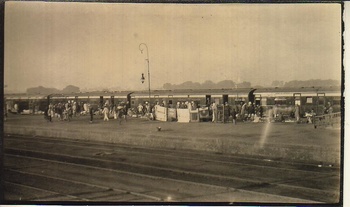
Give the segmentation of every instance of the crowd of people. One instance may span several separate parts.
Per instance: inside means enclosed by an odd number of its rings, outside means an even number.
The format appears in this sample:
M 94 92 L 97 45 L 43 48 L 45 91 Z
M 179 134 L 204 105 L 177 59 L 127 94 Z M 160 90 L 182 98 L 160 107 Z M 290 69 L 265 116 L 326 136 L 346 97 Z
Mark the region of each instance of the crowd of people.
M 175 104 L 168 104 L 164 101 L 160 102 L 156 102 L 152 107 L 148 102 L 144 102 L 144 104 L 139 103 L 137 107 L 136 106 L 136 111 L 137 117 L 142 117 L 147 115 L 155 118 L 155 111 L 157 106 L 166 107 L 177 109 L 185 109 L 196 110 L 200 108 L 207 108 L 207 109 L 212 117 L 212 122 L 216 122 L 220 119 L 218 118 L 223 116 L 223 119 L 227 121 L 231 117 L 233 122 L 235 122 L 239 119 L 245 121 L 249 120 L 255 116 L 262 117 L 263 115 L 263 109 L 260 105 L 256 105 L 249 102 L 248 104 L 244 103 L 240 105 L 230 105 L 226 102 L 223 106 L 213 102 L 209 105 L 201 106 L 195 101 L 186 101 L 178 102 Z M 222 111 L 222 107 L 224 107 L 224 112 Z
M 281 122 L 285 121 L 285 118 L 293 119 L 297 122 L 301 122 L 301 118 L 305 116 L 307 123 L 312 123 L 313 119 L 316 115 L 314 109 L 302 112 L 299 104 L 297 104 L 288 109 L 283 111 L 283 108 L 277 104 L 264 108 L 258 104 L 250 102 L 241 102 L 240 104 L 230 105 L 226 102 L 223 104 L 218 104 L 215 102 L 201 106 L 195 101 L 180 101 L 173 104 L 167 103 L 166 101 L 156 102 L 153 105 L 146 101 L 133 108 L 128 108 L 128 102 L 121 102 L 117 104 L 111 103 L 107 100 L 104 104 L 91 104 L 87 102 L 78 102 L 71 100 L 65 102 L 55 103 L 50 103 L 44 111 L 44 115 L 48 122 L 52 122 L 55 118 L 59 121 L 70 121 L 75 117 L 86 115 L 90 115 L 90 122 L 92 123 L 95 114 L 103 118 L 104 121 L 109 121 L 110 118 L 115 119 L 124 120 L 126 121 L 128 116 L 139 117 L 146 117 L 154 121 L 156 114 L 157 106 L 178 109 L 185 109 L 196 110 L 200 108 L 208 111 L 212 122 L 230 122 L 235 123 L 239 121 L 247 122 L 245 121 L 259 122 L 263 120 L 270 122 Z M 330 102 L 324 107 L 323 114 L 333 114 L 333 108 Z M 8 106 L 5 104 L 4 115 L 5 121 L 7 117 Z M 16 102 L 10 111 L 18 111 L 18 105 Z
M 212 122 L 217 122 L 219 118 L 224 122 L 233 121 L 231 122 L 235 123 L 239 120 L 245 122 L 245 121 L 260 122 L 264 118 L 268 122 L 284 122 L 287 116 L 291 120 L 293 120 L 298 123 L 301 122 L 301 117 L 306 117 L 306 123 L 313 123 L 313 118 L 317 115 L 312 107 L 309 111 L 305 111 L 305 114 L 302 114 L 300 105 L 298 104 L 288 109 L 284 109 L 280 105 L 276 104 L 273 106 L 269 106 L 264 110 L 262 106 L 249 102 L 247 103 L 243 102 L 237 105 L 230 105 L 226 102 L 218 111 L 218 105 L 214 102 L 210 105 L 210 109 L 212 113 Z M 333 109 L 331 103 L 328 103 L 324 110 L 323 114 L 333 114 Z
M 154 105 L 155 106 L 148 104 L 150 103 L 146 102 L 143 104 L 139 103 L 137 107 L 137 113 L 142 116 L 149 112 L 149 111 L 154 112 L 157 106 L 164 107 L 179 109 L 189 109 L 194 110 L 198 108 L 198 106 L 194 101 L 188 102 L 190 101 L 177 102 L 176 105 L 170 104 L 168 104 L 164 101 L 161 102 L 157 101 L 156 101 Z
M 52 122 L 55 116 L 60 121 L 69 121 L 74 117 L 82 115 L 90 115 L 90 122 L 93 122 L 93 115 L 102 115 L 104 121 L 109 121 L 110 117 L 121 120 L 127 120 L 127 116 L 145 117 L 146 116 L 152 120 L 156 117 L 155 111 L 158 106 L 179 109 L 186 109 L 195 110 L 201 107 L 196 102 L 192 101 L 177 102 L 176 105 L 168 105 L 165 101 L 157 102 L 153 105 L 149 104 L 149 102 L 140 103 L 134 108 L 128 110 L 127 103 L 122 102 L 118 104 L 111 104 L 107 101 L 103 106 L 95 107 L 88 103 L 78 103 L 73 101 L 69 101 L 65 103 L 50 104 L 44 114 L 48 121 Z M 264 116 L 268 122 L 276 121 L 283 122 L 286 115 L 281 112 L 278 105 L 270 106 L 265 110 L 265 116 L 263 107 L 257 104 L 250 102 L 246 103 L 242 102 L 236 105 L 229 105 L 227 102 L 222 105 L 212 102 L 208 107 L 207 109 L 212 118 L 211 122 L 216 122 L 220 121 L 227 122 L 233 122 L 234 124 L 238 121 L 247 122 L 245 121 L 260 122 Z M 296 104 L 291 112 L 289 111 L 288 117 L 295 119 L 296 122 L 300 122 L 301 114 L 300 106 Z M 305 112 L 305 117 L 307 118 L 307 122 L 312 123 L 312 119 L 316 114 L 313 109 L 311 111 Z M 332 107 L 330 104 L 325 109 L 324 114 L 334 113 Z
M 127 113 L 127 105 L 123 102 L 116 104 L 111 104 L 107 101 L 104 105 L 97 106 L 89 103 L 78 103 L 74 101 L 68 101 L 64 103 L 58 103 L 54 104 L 50 103 L 47 108 L 44 112 L 44 116 L 47 121 L 52 122 L 55 117 L 59 121 L 71 121 L 73 117 L 76 117 L 88 115 L 90 116 L 90 123 L 94 122 L 93 121 L 94 115 L 103 115 L 103 120 L 108 122 L 111 115 L 114 119 L 118 119 L 124 118 L 126 121 Z
M 255 105 L 254 103 L 248 102 L 248 104 L 244 102 L 240 104 L 236 105 L 229 105 L 226 101 L 225 103 L 222 107 L 221 110 L 218 109 L 219 107 L 217 103 L 213 102 L 210 106 L 210 109 L 212 113 L 212 122 L 216 122 L 220 119 L 224 122 L 232 121 L 234 124 L 238 121 L 236 120 L 247 121 L 252 120 L 253 122 L 256 118 L 264 116 L 263 115 L 263 108 L 259 105 Z
M 149 104 L 147 101 L 142 104 L 143 103 L 139 103 L 136 109 L 131 109 L 132 110 L 130 114 L 132 114 L 132 113 L 137 117 L 147 117 L 152 120 L 155 119 L 156 115 L 156 113 L 155 113 L 158 106 L 163 107 L 171 108 L 176 109 L 188 109 L 195 110 L 199 107 L 197 103 L 193 101 L 188 101 L 178 102 L 175 104 L 167 104 L 166 101 L 160 101 L 162 102 L 156 101 L 153 106 L 153 104 Z

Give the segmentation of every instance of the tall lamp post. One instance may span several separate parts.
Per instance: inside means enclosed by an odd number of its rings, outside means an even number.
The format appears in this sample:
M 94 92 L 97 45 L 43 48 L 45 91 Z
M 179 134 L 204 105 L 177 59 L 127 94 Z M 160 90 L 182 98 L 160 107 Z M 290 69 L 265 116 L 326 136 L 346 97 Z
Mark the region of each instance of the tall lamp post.
M 144 59 L 147 61 L 148 71 L 148 78 L 149 94 L 149 112 L 150 114 L 151 106 L 151 96 L 150 81 L 150 77 L 149 62 L 149 57 L 148 48 L 146 44 L 145 43 L 141 43 L 139 46 L 139 49 L 143 55 L 143 51 L 142 46 L 146 48 L 147 52 L 147 59 Z M 141 82 L 144 83 L 145 77 L 144 79 L 144 75 L 142 72 Z

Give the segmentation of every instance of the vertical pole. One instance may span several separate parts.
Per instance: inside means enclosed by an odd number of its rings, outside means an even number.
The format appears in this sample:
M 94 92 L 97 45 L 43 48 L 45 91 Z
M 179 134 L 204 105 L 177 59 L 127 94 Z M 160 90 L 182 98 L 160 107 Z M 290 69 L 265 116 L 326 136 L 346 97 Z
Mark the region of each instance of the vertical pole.
M 50 96 L 53 94 L 51 94 L 47 96 L 47 106 L 51 105 L 50 104 Z
M 151 96 L 150 81 L 150 76 L 149 61 L 149 56 L 148 47 L 145 43 L 141 43 L 139 46 L 139 50 L 140 50 L 142 54 L 143 52 L 143 48 L 142 50 L 141 45 L 144 45 L 146 47 L 147 53 L 147 57 L 146 61 L 147 59 L 148 73 L 148 78 L 149 94 L 149 113 L 151 113 Z
M 149 63 L 149 59 L 147 59 L 148 67 L 148 78 L 149 92 L 149 111 L 150 109 L 149 113 L 151 113 L 151 98 L 150 83 L 150 76 Z M 148 54 L 148 50 L 147 48 L 147 52 Z

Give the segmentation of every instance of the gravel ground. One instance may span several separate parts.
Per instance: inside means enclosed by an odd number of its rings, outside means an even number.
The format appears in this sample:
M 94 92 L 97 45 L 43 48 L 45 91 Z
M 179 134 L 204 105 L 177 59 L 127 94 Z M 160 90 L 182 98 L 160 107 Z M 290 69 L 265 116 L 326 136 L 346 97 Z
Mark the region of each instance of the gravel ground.
M 240 155 L 258 156 L 279 159 L 286 159 L 294 161 L 328 162 L 336 165 L 340 165 L 341 155 L 341 130 L 340 126 L 314 128 L 312 124 L 298 124 L 293 122 L 277 123 L 265 123 L 239 122 L 235 125 L 231 123 L 214 123 L 208 122 L 186 123 L 151 121 L 141 118 L 129 118 L 127 122 L 112 119 L 104 122 L 101 116 L 95 116 L 92 124 L 89 123 L 89 116 L 74 117 L 70 122 L 56 119 L 51 122 L 46 121 L 42 115 L 18 115 L 10 114 L 4 124 L 4 131 L 9 133 L 28 134 L 35 136 L 47 136 L 91 140 L 158 148 L 199 150 Z

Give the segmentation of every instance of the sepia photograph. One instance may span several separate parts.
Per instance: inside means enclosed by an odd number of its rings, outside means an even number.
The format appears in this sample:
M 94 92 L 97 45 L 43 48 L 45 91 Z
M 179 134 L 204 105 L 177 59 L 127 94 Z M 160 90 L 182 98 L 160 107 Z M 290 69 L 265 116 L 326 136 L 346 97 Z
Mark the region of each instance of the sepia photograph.
M 135 205 L 207 204 L 240 205 L 258 204 L 265 205 L 322 205 L 343 206 L 344 137 L 343 22 L 343 3 L 254 3 L 153 3 L 6 1 L 4 10 L 3 129 L 2 204 L 112 204 Z

